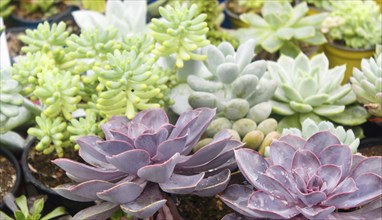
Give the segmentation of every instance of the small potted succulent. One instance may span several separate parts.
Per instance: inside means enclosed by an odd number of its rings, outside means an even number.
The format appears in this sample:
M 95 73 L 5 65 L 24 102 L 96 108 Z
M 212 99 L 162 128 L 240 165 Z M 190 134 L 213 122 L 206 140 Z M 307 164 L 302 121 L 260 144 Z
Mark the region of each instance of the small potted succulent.
M 237 212 L 222 219 L 245 219 L 250 218 L 285 219 L 297 218 L 302 219 L 375 219 L 380 216 L 382 205 L 381 200 L 382 192 L 381 188 L 382 180 L 382 157 L 366 157 L 356 154 L 352 154 L 350 147 L 340 142 L 330 131 L 321 131 L 314 134 L 308 139 L 292 135 L 287 135 L 270 144 L 270 159 L 265 159 L 256 152 L 250 149 L 241 149 L 235 150 L 235 157 L 242 174 L 248 182 L 244 184 L 233 184 L 220 194 L 222 201 Z
M 280 84 L 273 97 L 272 104 L 273 113 L 283 117 L 279 123 L 278 129 L 288 128 L 292 127 L 301 128 L 301 124 L 306 118 L 310 118 L 317 122 L 321 121 L 324 119 L 343 125 L 350 126 L 356 126 L 366 122 L 369 115 L 366 109 L 356 104 L 356 96 L 352 90 L 350 84 L 340 85 L 344 78 L 345 66 L 339 66 L 329 69 L 329 61 L 323 53 L 315 56 L 310 59 L 302 53 L 295 59 L 285 56 L 281 56 L 277 62 L 268 61 L 268 69 L 271 78 L 276 79 Z
M 4 199 L 6 205 L 13 213 L 14 218 L 10 217 L 5 212 L 0 211 L 0 219 L 5 220 L 10 220 L 14 219 L 19 220 L 46 220 L 55 219 L 66 214 L 64 207 L 58 207 L 43 216 L 42 213 L 44 208 L 44 204 L 46 199 L 43 195 L 43 197 L 39 196 L 35 198 L 29 198 L 27 199 L 25 195 L 21 195 L 20 197 L 16 198 L 11 194 L 7 194 Z
M 320 26 L 327 15 L 327 13 L 323 13 L 307 16 L 308 8 L 305 2 L 299 4 L 294 7 L 289 3 L 284 1 L 280 2 L 276 1 L 266 1 L 261 10 L 261 15 L 248 13 L 240 15 L 240 19 L 249 25 L 249 27 L 240 29 L 236 32 L 235 36 L 242 42 L 252 38 L 256 40 L 257 44 L 257 52 L 272 54 L 271 59 L 275 60 L 281 54 L 295 57 L 300 53 L 302 48 L 306 48 L 309 46 L 316 46 L 321 45 L 327 41 L 324 36 L 320 31 Z M 312 52 L 305 51 L 311 54 Z
M 163 196 L 163 192 L 175 194 L 194 194 L 200 196 L 212 196 L 224 190 L 230 179 L 230 170 L 236 169 L 233 150 L 242 147 L 242 143 L 232 139 L 229 132 L 223 131 L 216 135 L 212 142 L 194 154 L 190 153 L 215 115 L 215 109 L 201 108 L 188 111 L 180 115 L 175 125 L 169 123 L 166 113 L 160 108 L 141 111 L 130 121 L 125 117 L 113 117 L 101 127 L 105 135 L 105 139 L 95 136 L 88 136 L 80 137 L 76 141 L 80 146 L 79 154 L 85 160 L 87 164 L 74 161 L 64 158 L 57 159 L 52 162 L 63 168 L 74 183 L 66 184 L 55 188 L 56 192 L 65 197 L 77 201 L 99 201 L 97 205 L 84 210 L 75 215 L 74 219 L 105 219 L 109 217 L 120 208 L 130 215 L 140 218 L 148 218 L 161 209 L 167 209 L 166 202 L 172 202 Z
M 382 43 L 382 28 L 380 24 L 382 21 L 382 15 L 375 1 L 366 1 L 357 0 L 351 1 L 338 2 L 333 5 L 333 9 L 327 19 L 323 22 L 321 30 L 325 33 L 328 40 L 328 44 L 325 44 L 323 48 L 329 59 L 331 67 L 344 64 L 347 64 L 346 75 L 342 83 L 346 83 L 349 79 L 353 71 L 353 67 L 360 68 L 361 60 L 363 58 L 369 58 L 374 54 L 375 46 Z
M 249 40 L 239 46 L 236 52 L 233 46 L 225 41 L 217 46 L 210 45 L 202 49 L 202 54 L 207 56 L 207 60 L 193 66 L 192 71 L 196 74 L 184 75 L 178 72 L 178 77 L 187 79 L 187 84 L 181 84 L 173 89 L 171 93 L 175 102 L 172 108 L 175 112 L 179 114 L 187 109 L 193 108 L 204 107 L 217 108 L 217 118 L 213 120 L 206 132 L 207 137 L 211 139 L 216 134 L 223 129 L 232 129 L 231 131 L 238 140 L 246 139 L 247 143 L 247 147 L 255 148 L 261 150 L 260 146 L 263 139 L 269 134 L 276 130 L 277 122 L 273 119 L 268 119 L 271 113 L 271 105 L 269 101 L 273 95 L 277 87 L 276 80 L 268 79 L 264 76 L 266 69 L 266 61 L 259 61 L 251 62 L 254 56 L 255 40 Z M 184 90 L 183 87 L 189 88 L 189 94 L 183 91 L 185 95 L 179 96 L 179 90 Z M 252 136 L 258 137 L 250 145 L 249 141 Z M 203 141 L 207 144 L 208 139 Z M 257 139 L 262 136 L 261 140 Z M 188 99 L 188 103 L 184 101 Z
M 381 156 L 382 152 L 382 140 L 380 136 L 382 129 L 382 55 L 380 54 L 374 58 L 366 59 L 362 59 L 361 64 L 361 69 L 354 68 L 353 75 L 350 79 L 352 84 L 352 88 L 357 97 L 357 101 L 361 103 L 368 111 L 372 116 L 369 120 L 370 124 L 366 123 L 364 127 L 365 131 L 364 132 L 367 137 L 369 136 L 370 138 L 366 138 L 361 141 L 361 145 L 362 151 L 367 151 L 372 155 L 377 155 Z M 375 137 L 370 137 L 374 134 Z

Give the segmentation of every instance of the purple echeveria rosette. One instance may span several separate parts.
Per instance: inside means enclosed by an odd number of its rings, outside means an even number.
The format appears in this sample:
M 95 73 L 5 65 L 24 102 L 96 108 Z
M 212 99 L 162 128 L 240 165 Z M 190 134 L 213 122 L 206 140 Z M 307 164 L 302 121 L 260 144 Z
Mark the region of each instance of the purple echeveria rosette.
M 162 197 L 160 190 L 170 193 L 183 194 L 195 194 L 201 196 L 212 196 L 225 189 L 230 178 L 230 170 L 236 166 L 233 150 L 243 146 L 241 142 L 232 140 L 228 131 L 223 131 L 216 135 L 212 142 L 194 154 L 189 155 L 215 115 L 215 109 L 201 108 L 182 113 L 175 125 L 170 124 L 167 116 L 163 109 L 148 109 L 139 113 L 131 122 L 125 117 L 113 117 L 102 126 L 106 141 L 96 136 L 87 136 L 79 138 L 75 141 L 80 145 L 79 154 L 88 164 L 78 162 L 63 158 L 52 161 L 65 170 L 67 175 L 77 183 L 64 185 L 54 188 L 56 192 L 67 198 L 78 201 L 89 201 L 102 200 L 101 205 L 82 211 L 74 217 L 81 218 L 90 216 L 97 219 L 108 218 L 120 206 L 126 213 L 141 218 L 145 218 L 151 216 L 165 204 L 167 200 Z
M 270 159 L 265 159 L 255 151 L 248 149 L 241 149 L 235 150 L 235 156 L 240 170 L 251 185 L 241 185 L 237 184 L 231 185 L 223 192 L 219 196 L 225 203 L 237 212 L 224 217 L 225 220 L 232 219 L 251 219 L 256 218 L 289 219 L 293 218 L 304 219 L 376 219 L 381 217 L 382 209 L 382 157 L 366 157 L 351 153 L 349 146 L 341 144 L 339 140 L 329 131 L 323 131 L 313 135 L 307 140 L 291 135 L 284 136 L 270 145 Z M 351 212 L 335 212 L 335 210 L 347 210 L 353 208 L 361 208 Z

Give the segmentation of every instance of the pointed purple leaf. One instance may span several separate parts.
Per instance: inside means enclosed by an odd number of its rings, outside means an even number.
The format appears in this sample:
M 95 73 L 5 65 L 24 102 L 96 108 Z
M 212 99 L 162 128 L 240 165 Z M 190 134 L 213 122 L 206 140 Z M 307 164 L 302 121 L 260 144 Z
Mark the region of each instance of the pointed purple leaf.
M 231 137 L 230 133 L 225 130 L 221 132 L 213 139 L 213 141 L 199 150 L 188 159 L 188 160 L 178 163 L 177 166 L 182 167 L 194 166 L 198 166 L 206 163 L 217 157 L 224 149 L 228 141 Z
M 362 161 L 368 157 L 365 157 L 359 154 L 353 154 L 352 164 L 350 174 L 352 174 L 354 170 L 359 164 Z
M 338 208 L 346 209 L 360 206 L 364 205 L 377 198 L 382 196 L 382 177 L 370 173 L 366 173 L 358 177 L 355 181 L 356 185 L 358 189 L 354 192 L 345 194 L 341 194 L 337 196 L 331 198 L 326 201 L 322 204 L 327 206 L 334 205 Z
M 150 154 L 150 157 L 152 157 L 157 153 L 157 149 L 158 145 L 167 139 L 168 133 L 168 132 L 166 128 L 162 128 L 151 134 L 143 134 L 137 137 L 135 141 L 135 147 L 138 149 L 142 149 L 146 151 Z
M 134 149 L 133 145 L 132 145 L 125 141 L 117 140 L 109 140 L 105 141 L 99 141 L 98 140 L 97 145 L 100 151 L 102 151 L 105 155 L 110 156 L 116 155 Z
M 314 174 L 309 180 L 307 184 L 307 189 L 313 190 L 317 190 L 321 189 L 322 186 L 323 188 L 323 183 L 324 183 L 321 177 L 320 177 L 315 174 Z M 322 191 L 324 190 L 319 190 Z
M 286 169 L 290 169 L 292 161 L 293 156 L 296 150 L 294 147 L 282 141 L 279 141 L 275 140 L 271 143 L 270 148 L 270 158 L 272 162 L 273 165 L 279 165 L 285 168 Z
M 80 146 L 79 154 L 82 159 L 91 165 L 99 167 L 112 168 L 108 163 L 105 157 L 105 155 L 99 148 L 98 150 L 97 142 L 101 141 L 103 140 L 96 136 L 85 136 L 76 139 L 76 143 Z
M 317 170 L 316 174 L 322 178 L 322 179 L 327 185 L 325 192 L 328 193 L 332 192 L 334 189 L 338 184 L 342 175 L 342 171 L 341 170 L 338 166 L 329 164 L 325 165 L 323 165 Z
M 256 182 L 258 178 L 258 176 L 264 174 L 268 166 L 263 157 L 257 152 L 253 150 L 249 149 L 237 149 L 239 150 L 234 150 L 236 160 L 239 168 L 242 173 L 247 180 L 254 186 L 256 186 Z
M 196 188 L 196 192 L 192 193 L 194 194 L 203 197 L 213 196 L 222 191 L 226 188 L 229 182 L 231 173 L 229 169 L 227 169 L 213 176 L 210 176 L 200 181 Z
M 337 137 L 330 132 L 328 131 L 321 131 L 312 135 L 307 141 L 304 147 L 304 149 L 310 150 L 315 154 L 318 156 L 324 149 L 330 146 L 337 144 L 341 144 Z
M 267 175 L 275 179 L 279 182 L 283 184 L 283 185 L 289 192 L 293 192 L 295 189 L 294 187 L 296 183 L 295 182 L 293 176 L 285 169 L 282 166 L 278 165 L 271 165 L 266 171 L 266 175 Z M 301 187 L 304 187 L 305 189 L 305 184 Z
M 159 144 L 156 155 L 152 158 L 153 161 L 160 162 L 165 161 L 171 158 L 174 154 L 182 152 L 184 150 L 187 138 L 188 135 L 186 133 L 186 135 L 172 139 L 167 140 Z
M 361 175 L 367 173 L 373 173 L 377 175 L 382 176 L 382 157 L 378 156 L 374 157 L 369 157 L 359 162 L 359 164 L 355 168 L 351 175 L 354 179 L 358 178 Z
M 165 124 L 168 124 L 169 121 L 167 115 L 163 109 L 159 108 L 155 108 L 153 109 L 149 109 L 142 112 L 139 116 L 134 118 L 133 121 L 133 123 L 140 123 L 145 125 L 147 127 L 156 130 L 158 129 Z
M 318 191 L 311 192 L 307 193 L 303 193 L 298 190 L 296 190 L 296 192 L 301 201 L 306 205 L 306 206 L 311 207 L 323 201 L 327 198 L 325 193 Z
M 292 170 L 292 174 L 295 182 L 296 183 L 295 186 L 296 187 L 295 190 L 291 191 L 294 192 L 296 190 L 302 193 L 306 193 L 307 192 L 307 188 L 306 183 L 304 179 L 300 174 L 303 174 L 300 172 L 295 172 L 298 170 L 294 170 L 293 172 Z
M 127 135 L 127 134 L 122 132 L 119 130 L 111 130 L 110 132 L 113 136 L 114 137 L 110 140 L 117 140 L 126 142 L 132 146 L 134 146 L 134 142 L 132 138 Z
M 95 220 L 106 219 L 110 218 L 113 214 L 113 213 L 119 209 L 119 205 L 117 204 L 112 203 L 108 202 L 104 202 L 97 205 L 93 206 L 90 207 L 80 211 L 74 217 L 73 215 L 73 219 L 80 219 Z
M 125 212 L 136 217 L 144 219 L 149 217 L 156 213 L 166 202 L 167 200 L 163 198 L 161 194 L 160 193 L 158 186 L 154 184 L 150 185 L 146 186 L 146 187 L 142 194 L 134 201 L 121 205 L 121 209 Z
M 286 143 L 295 148 L 295 150 L 302 149 L 306 143 L 306 140 L 298 136 L 288 134 L 280 138 L 280 139 L 278 140 Z
M 335 145 L 325 148 L 319 155 L 319 157 L 322 164 L 331 164 L 336 165 L 341 168 L 342 174 L 341 180 L 348 176 L 351 168 L 352 160 L 352 155 L 351 150 L 348 145 Z
M 82 182 L 90 180 L 98 179 L 101 180 L 112 180 L 116 179 L 125 175 L 125 173 L 115 170 L 108 170 L 97 168 L 90 166 L 64 158 L 60 158 L 62 159 L 56 159 L 52 161 L 54 163 L 66 171 L 67 174 L 69 174 Z
M 329 200 L 335 197 L 340 195 L 347 194 L 357 191 L 358 189 L 354 180 L 355 179 L 348 177 L 350 178 L 347 178 L 338 184 L 338 185 L 332 192 L 328 194 L 328 199 L 326 200 Z
M 189 176 L 182 175 L 176 174 L 172 174 L 168 181 L 163 183 L 158 184 L 162 190 L 169 193 L 182 194 L 189 194 L 194 191 L 199 182 L 203 179 L 204 175 L 204 173 L 198 173 L 200 174 Z
M 174 155 L 168 160 L 162 163 L 155 164 L 146 166 L 139 169 L 137 173 L 138 176 L 144 179 L 152 182 L 161 183 L 167 182 L 173 172 L 175 166 L 177 161 L 178 156 L 179 158 L 179 153 L 177 153 Z
M 245 216 L 251 217 L 254 218 L 259 218 L 263 217 L 263 216 L 248 208 L 248 200 L 253 192 L 253 190 L 247 186 L 235 184 L 228 186 L 226 190 L 224 191 L 219 195 L 218 196 L 224 203 L 235 211 Z
M 92 201 L 97 200 L 98 198 L 97 193 L 110 188 L 114 186 L 115 184 L 106 181 L 98 180 L 92 180 L 84 182 L 83 182 L 77 185 L 74 185 L 69 188 L 67 188 L 69 192 L 82 197 L 92 199 Z
M 315 154 L 309 150 L 298 150 L 300 151 L 296 151 L 294 155 L 292 160 L 292 164 L 291 168 L 294 169 L 301 168 L 306 172 L 309 177 L 313 175 L 320 166 L 321 164 L 319 160 Z
M 250 197 L 248 201 L 248 208 L 257 212 L 261 212 L 264 219 L 265 218 L 277 218 L 275 219 L 284 218 L 289 219 L 299 214 L 298 210 L 295 208 L 293 204 L 289 204 L 288 202 L 284 200 L 280 200 L 271 195 L 268 194 L 262 191 L 255 191 Z
M 328 216 L 332 213 L 333 213 L 336 208 L 337 207 L 332 206 L 323 208 L 317 206 L 315 207 L 305 207 L 299 208 L 301 207 L 296 206 L 297 210 L 303 214 L 306 218 L 311 219 L 327 219 Z
M 133 201 L 141 194 L 145 187 L 147 182 L 145 180 L 143 183 L 127 182 L 122 183 L 101 192 L 97 193 L 97 195 L 100 199 L 119 204 L 122 204 L 127 203 Z
M 109 131 L 114 130 L 120 130 L 121 128 L 125 128 L 129 123 L 129 121 L 127 117 L 123 116 L 112 116 L 107 122 L 101 125 L 101 128 L 104 133 L 107 140 L 110 140 L 114 138 L 111 132 Z
M 150 129 L 149 128 L 142 124 L 138 123 L 131 123 L 126 134 L 123 135 L 126 136 L 133 141 L 140 135 L 146 131 Z M 124 137 L 120 137 L 122 138 Z M 125 139 L 121 139 L 123 140 Z
M 183 136 L 188 130 L 189 128 L 194 122 L 197 118 L 199 114 L 198 112 L 193 110 L 189 110 L 181 114 L 178 119 L 175 125 L 175 127 L 172 131 L 169 137 L 171 139 L 179 136 Z
M 62 184 L 64 185 L 60 185 L 52 189 L 56 192 L 56 193 L 65 198 L 76 201 L 83 202 L 88 202 L 96 200 L 96 199 L 81 196 L 74 192 L 73 192 L 70 190 L 71 188 L 77 186 L 73 184 Z
M 132 175 L 136 175 L 139 169 L 150 164 L 150 155 L 146 151 L 139 149 L 135 149 L 133 150 L 127 151 L 120 154 L 109 157 L 108 155 L 107 160 L 121 171 L 125 172 Z

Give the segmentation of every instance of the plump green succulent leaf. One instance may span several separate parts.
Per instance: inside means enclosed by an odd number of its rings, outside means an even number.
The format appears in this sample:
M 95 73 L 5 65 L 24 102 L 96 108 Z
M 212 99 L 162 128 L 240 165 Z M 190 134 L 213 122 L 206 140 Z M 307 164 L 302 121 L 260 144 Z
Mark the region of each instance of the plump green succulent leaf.
M 189 104 L 195 109 L 196 108 L 203 107 L 216 108 L 218 104 L 218 101 L 214 95 L 206 92 L 195 92 L 191 94 L 188 99 Z
M 352 106 L 347 108 L 342 112 L 338 114 L 331 116 L 327 116 L 327 118 L 339 124 L 350 126 L 360 125 L 361 124 L 367 121 L 367 119 L 369 115 L 366 109 L 365 109 L 360 106 Z
M 259 123 L 263 121 L 269 117 L 272 111 L 272 106 L 270 102 L 268 101 L 253 105 L 255 106 L 251 107 L 247 115 L 247 118 L 249 118 L 253 120 L 257 123 Z

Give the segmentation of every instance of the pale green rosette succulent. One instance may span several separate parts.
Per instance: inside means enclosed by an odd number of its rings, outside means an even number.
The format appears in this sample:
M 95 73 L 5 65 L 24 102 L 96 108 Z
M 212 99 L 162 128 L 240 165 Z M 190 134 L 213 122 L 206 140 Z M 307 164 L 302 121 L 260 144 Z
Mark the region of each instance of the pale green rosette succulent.
M 361 63 L 361 70 L 355 68 L 353 71 L 353 75 L 350 79 L 352 84 L 352 88 L 357 97 L 357 101 L 363 104 L 370 114 L 377 117 L 382 117 L 382 53 L 376 59 L 372 58 L 368 59 L 363 59 Z
M 236 52 L 231 44 L 225 42 L 221 43 L 218 47 L 210 45 L 205 48 L 203 53 L 207 55 L 207 60 L 203 62 L 204 67 L 208 70 L 209 77 L 202 77 L 195 75 L 188 76 L 187 81 L 193 91 L 188 99 L 189 103 L 193 108 L 204 107 L 217 108 L 218 115 L 231 120 L 236 120 L 247 117 L 258 123 L 269 117 L 271 110 L 271 106 L 268 101 L 273 95 L 277 87 L 276 80 L 270 79 L 263 77 L 266 71 L 266 61 L 260 61 L 250 62 L 254 56 L 255 40 L 250 40 L 240 46 Z
M 345 66 L 339 66 L 329 69 L 329 65 L 327 57 L 323 54 L 316 55 L 311 60 L 301 52 L 298 57 L 294 59 L 286 56 L 281 56 L 277 62 L 268 62 L 268 70 L 272 78 L 277 80 L 280 84 L 273 97 L 272 104 L 273 112 L 279 115 L 285 116 L 280 122 L 279 129 L 291 127 L 300 128 L 303 121 L 307 118 L 311 118 L 317 122 L 326 119 L 344 125 L 353 126 L 361 124 L 367 120 L 368 114 L 366 110 L 360 106 L 355 105 L 351 106 L 356 100 L 356 97 L 352 90 L 350 84 L 340 85 L 344 77 Z
M 240 19 L 251 26 L 251 27 L 239 29 L 236 35 L 241 42 L 243 42 L 251 38 L 255 39 L 259 47 L 270 53 L 274 53 L 278 51 L 283 54 L 295 57 L 300 53 L 300 44 L 313 45 L 320 45 L 326 42 L 324 35 L 320 31 L 320 26 L 327 15 L 327 12 L 309 16 L 304 16 L 308 13 L 308 8 L 306 3 L 299 4 L 293 8 L 287 1 L 266 1 L 261 11 L 262 16 L 253 13 L 243 14 L 241 15 Z
M 160 57 L 168 56 L 172 54 L 176 54 L 176 66 L 181 69 L 184 65 L 183 61 L 191 60 L 201 60 L 206 59 L 206 56 L 195 53 L 198 48 L 202 48 L 210 43 L 205 36 L 208 31 L 207 23 L 204 22 L 207 16 L 206 14 L 198 14 L 198 8 L 196 4 L 191 5 L 189 9 L 186 5 L 182 5 L 178 2 L 175 2 L 174 7 L 168 5 L 165 7 L 161 7 L 158 9 L 163 19 L 152 19 L 149 27 L 152 35 L 158 44 L 153 53 Z

